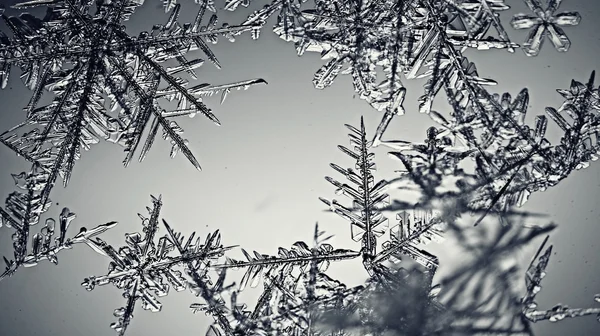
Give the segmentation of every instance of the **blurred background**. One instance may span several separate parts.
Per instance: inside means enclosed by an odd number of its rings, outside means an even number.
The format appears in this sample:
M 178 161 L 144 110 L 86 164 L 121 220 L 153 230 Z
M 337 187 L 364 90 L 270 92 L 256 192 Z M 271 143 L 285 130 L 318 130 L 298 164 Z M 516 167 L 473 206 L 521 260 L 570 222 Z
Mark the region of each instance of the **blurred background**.
M 116 220 L 120 224 L 105 234 L 103 239 L 116 247 L 124 245 L 124 234 L 142 229 L 136 213 L 146 214 L 145 206 L 151 206 L 150 195 L 162 195 L 164 204 L 162 215 L 174 228 L 187 236 L 193 231 L 203 237 L 219 228 L 225 245 L 235 245 L 273 255 L 279 246 L 289 247 L 297 240 L 311 241 L 315 222 L 334 237 L 331 242 L 338 248 L 358 248 L 350 238 L 349 223 L 327 211 L 317 197 L 333 198 L 334 188 L 322 178 L 327 175 L 339 178 L 329 166 L 331 161 L 345 167 L 353 164 L 336 146 L 348 144 L 346 123 L 358 126 L 363 115 L 368 131 L 372 135 L 382 115 L 354 96 L 350 77 L 341 76 L 331 88 L 316 91 L 312 84 L 313 73 L 323 64 L 317 53 L 297 57 L 293 45 L 287 44 L 270 31 L 268 25 L 257 42 L 244 34 L 233 44 L 222 38 L 213 48 L 224 69 L 218 70 L 208 62 L 201 68 L 199 82 L 216 84 L 261 77 L 270 85 L 252 87 L 247 91 L 233 91 L 221 107 L 217 97 L 206 99 L 223 125 L 218 127 L 202 117 L 180 119 L 180 124 L 204 170 L 197 172 L 182 155 L 169 160 L 170 144 L 159 139 L 143 164 L 135 162 L 125 169 L 120 162 L 125 156 L 120 147 L 105 143 L 97 144 L 78 161 L 68 188 L 55 187 L 51 198 L 56 203 L 46 215 L 57 218 L 64 205 L 77 214 L 70 237 L 82 226 L 90 227 Z M 120 290 L 106 285 L 88 293 L 80 284 L 86 276 L 106 274 L 108 261 L 83 245 L 76 249 L 59 254 L 59 266 L 44 262 L 33 268 L 21 270 L 0 284 L 0 334 L 14 336 L 45 335 L 111 335 L 112 311 L 125 303 Z M 586 308 L 594 306 L 594 294 L 600 293 L 600 240 L 598 200 L 600 196 L 600 164 L 594 162 L 589 168 L 575 172 L 555 188 L 532 195 L 523 210 L 546 213 L 548 217 L 530 221 L 541 224 L 555 221 L 559 226 L 551 236 L 554 251 L 538 302 L 540 309 L 549 309 L 557 303 Z M 597 56 L 600 52 L 600 4 L 587 0 L 564 1 L 559 11 L 578 10 L 583 18 L 579 26 L 564 28 L 573 45 L 568 53 L 558 53 L 547 40 L 539 57 L 529 58 L 519 49 L 513 55 L 504 50 L 469 52 L 465 55 L 477 65 L 481 77 L 492 78 L 500 83 L 490 91 L 515 95 L 525 86 L 530 90 L 530 105 L 527 120 L 529 124 L 548 106 L 558 107 L 563 102 L 555 89 L 569 87 L 571 79 L 586 83 L 592 70 L 600 70 Z M 157 315 L 138 308 L 127 335 L 205 334 L 209 318 L 190 313 L 189 304 L 200 301 L 187 292 L 173 293 L 161 299 L 163 310 Z M 406 115 L 394 119 L 385 137 L 420 142 L 433 122 L 415 109 L 424 81 L 407 81 Z M 6 130 L 25 119 L 22 110 L 31 96 L 14 73 L 7 88 L 0 92 L 0 130 Z M 558 323 L 542 322 L 534 326 L 539 335 L 597 335 L 598 324 L 593 316 Z M 10 174 L 29 170 L 27 163 L 2 145 L 0 149 L 0 194 L 4 199 L 15 187 Z M 134 35 L 168 19 L 159 0 L 147 1 L 131 18 L 128 28 Z M 352 286 L 367 278 L 360 261 L 331 265 L 329 275 Z M 451 241 L 429 245 L 428 251 L 440 257 L 440 274 L 446 273 L 462 261 Z M 525 40 L 527 31 L 514 31 L 509 24 L 512 14 L 529 11 L 523 2 L 506 1 L 512 8 L 501 16 L 513 41 L 520 44 Z M 385 156 L 385 148 L 378 148 L 376 159 L 379 168 L 376 178 L 392 178 L 401 165 Z M 218 14 L 221 22 L 237 23 L 264 4 L 256 3 L 247 10 Z M 0 231 L 0 254 L 12 257 L 10 230 L 3 227 Z M 180 22 L 192 22 L 198 7 L 190 1 L 183 1 Z M 518 256 L 525 267 L 538 245 L 533 245 Z M 559 135 L 558 128 L 550 122 L 549 139 L 555 144 Z M 445 102 L 439 99 L 438 111 L 447 112 Z M 16 10 L 7 9 L 6 15 L 18 14 Z M 2 1 L 8 7 L 17 2 Z

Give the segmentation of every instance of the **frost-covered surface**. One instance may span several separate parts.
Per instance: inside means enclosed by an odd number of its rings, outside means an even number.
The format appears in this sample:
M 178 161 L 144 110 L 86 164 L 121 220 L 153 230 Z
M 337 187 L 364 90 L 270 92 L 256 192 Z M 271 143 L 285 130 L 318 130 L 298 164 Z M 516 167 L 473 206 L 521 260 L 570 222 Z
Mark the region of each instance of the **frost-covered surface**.
M 218 10 L 213 1 L 198 1 L 195 22 L 180 24 L 181 3 L 163 1 L 169 19 L 136 37 L 128 34 L 124 23 L 144 2 L 124 0 L 109 1 L 41 0 L 19 4 L 14 8 L 49 6 L 45 17 L 37 18 L 26 13 L 16 17 L 2 16 L 11 33 L 0 35 L 0 83 L 6 88 L 10 74 L 20 68 L 23 81 L 32 93 L 24 121 L 1 135 L 1 142 L 33 166 L 30 172 L 13 175 L 20 191 L 12 193 L 0 213 L 3 225 L 14 229 L 14 260 L 5 259 L 7 267 L 0 280 L 44 259 L 57 263 L 56 253 L 82 242 L 111 260 L 106 274 L 86 278 L 82 285 L 88 289 L 111 284 L 124 292 L 125 304 L 113 312 L 118 321 L 111 325 L 121 336 L 130 330 L 137 301 L 146 310 L 161 311 L 159 297 L 188 288 L 199 298 L 190 308 L 215 319 L 206 335 L 425 335 L 532 334 L 531 322 L 600 314 L 600 308 L 573 309 L 561 304 L 545 311 L 535 303 L 552 249 L 542 244 L 526 271 L 509 262 L 510 257 L 555 227 L 525 224 L 532 214 L 519 209 L 532 193 L 546 190 L 598 158 L 600 151 L 600 89 L 595 86 L 595 72 L 584 82 L 573 80 L 569 88 L 556 90 L 565 99 L 561 107 L 547 107 L 531 126 L 524 124 L 530 97 L 526 88 L 513 97 L 509 93 L 495 94 L 488 89 L 497 82 L 479 76 L 475 65 L 463 56 L 468 49 L 521 49 L 529 56 L 537 56 L 546 37 L 563 53 L 571 44 L 562 28 L 579 24 L 580 13 L 558 11 L 561 1 L 525 1 L 532 13 L 515 15 L 510 25 L 515 29 L 532 29 L 522 46 L 512 41 L 498 14 L 510 8 L 501 0 L 453 1 L 317 0 L 313 3 L 297 0 L 273 0 L 238 25 L 217 27 L 215 14 L 203 23 L 207 12 Z M 276 255 L 241 250 L 245 260 L 224 255 L 232 248 L 221 245 L 219 231 L 208 233 L 205 240 L 185 239 L 164 220 L 160 221 L 161 198 L 153 198 L 148 217 L 140 214 L 143 231 L 126 235 L 126 245 L 117 249 L 97 236 L 115 225 L 114 221 L 66 239 L 66 230 L 74 216 L 66 207 L 59 217 L 59 236 L 52 242 L 56 221 L 48 218 L 40 233 L 30 237 L 30 230 L 50 207 L 49 194 L 60 176 L 66 186 L 81 152 L 102 139 L 125 147 L 127 167 L 137 152 L 143 161 L 160 130 L 172 146 L 171 157 L 180 152 L 199 170 L 200 166 L 174 118 L 200 114 L 219 125 L 219 121 L 201 98 L 221 92 L 221 103 L 230 91 L 266 82 L 260 78 L 221 85 L 193 84 L 203 60 L 186 58 L 189 51 L 199 50 L 217 67 L 222 66 L 207 44 L 216 42 L 219 34 L 232 41 L 246 31 L 256 40 L 271 17 L 276 17 L 274 32 L 282 39 L 295 45 L 297 53 L 318 52 L 326 62 L 315 74 L 313 82 L 317 90 L 330 86 L 341 73 L 351 75 L 355 92 L 384 116 L 371 139 L 362 120 L 359 127 L 346 125 L 350 132 L 350 147 L 338 146 L 352 160 L 353 168 L 330 164 L 346 181 L 325 177 L 350 203 L 322 197 L 329 210 L 350 222 L 350 237 L 360 245 L 353 249 L 334 248 L 316 224 L 312 242 L 297 241 L 291 248 L 279 247 Z M 403 105 L 407 91 L 401 80 L 426 78 L 418 112 L 429 114 L 435 125 L 427 129 L 423 143 L 391 139 L 386 130 L 394 116 L 406 114 Z M 433 284 L 440 260 L 427 251 L 426 243 L 452 235 L 470 259 L 462 267 Z M 327 274 L 329 264 L 361 258 L 368 282 L 353 288 Z M 376 180 L 373 148 L 380 145 L 394 150 L 388 154 L 401 162 L 400 177 Z M 389 199 L 388 192 L 398 187 L 416 189 L 422 196 L 418 199 Z M 245 305 L 239 300 L 243 289 L 263 285 L 258 301 Z M 545 139 L 549 118 L 563 133 L 557 145 Z M 440 92 L 447 98 L 450 113 L 443 114 L 432 107 Z M 252 1 L 225 1 L 224 10 L 241 10 Z M 485 227 L 481 233 L 460 225 L 460 219 Z M 226 284 L 226 275 L 241 270 L 238 283 Z M 514 276 L 525 277 L 524 293 L 518 291 Z M 51 102 L 42 105 L 44 94 Z

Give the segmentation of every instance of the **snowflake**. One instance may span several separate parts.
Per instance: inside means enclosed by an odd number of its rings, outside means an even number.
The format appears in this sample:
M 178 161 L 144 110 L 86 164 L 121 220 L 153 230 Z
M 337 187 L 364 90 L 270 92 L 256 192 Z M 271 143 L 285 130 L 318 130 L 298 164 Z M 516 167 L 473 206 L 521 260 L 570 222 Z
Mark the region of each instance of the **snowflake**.
M 361 254 L 359 252 L 343 249 L 335 249 L 329 244 L 324 242 L 331 237 L 322 238 L 323 232 L 318 230 L 318 224 L 315 227 L 315 248 L 310 248 L 305 242 L 301 241 L 294 243 L 291 249 L 279 248 L 278 256 L 273 256 L 262 254 L 255 252 L 253 256 L 243 249 L 241 249 L 247 261 L 233 259 L 228 257 L 225 264 L 212 265 L 215 267 L 225 269 L 232 268 L 236 269 L 245 268 L 246 270 L 240 282 L 240 289 L 243 290 L 249 283 L 251 287 L 256 287 L 264 274 L 279 270 L 297 266 L 305 266 L 315 262 L 322 271 L 326 270 L 332 261 L 346 260 L 355 258 Z
M 111 259 L 107 275 L 87 277 L 81 285 L 91 292 L 96 286 L 111 284 L 124 291 L 124 296 L 127 300 L 126 306 L 116 309 L 114 314 L 119 320 L 110 326 L 120 335 L 124 335 L 132 319 L 136 301 L 141 300 L 142 308 L 154 312 L 160 312 L 162 305 L 157 298 L 168 294 L 171 285 L 175 291 L 183 291 L 187 286 L 188 281 L 177 267 L 184 266 L 188 275 L 192 278 L 193 290 L 205 288 L 207 282 L 211 283 L 207 274 L 209 262 L 217 259 L 232 247 L 224 247 L 220 242 L 220 235 L 218 231 L 207 236 L 204 245 L 199 237 L 194 241 L 195 232 L 190 236 L 184 245 L 182 237 L 171 228 L 163 218 L 163 223 L 168 233 L 155 241 L 159 227 L 159 219 L 162 203 L 160 198 L 152 197 L 153 208 L 147 208 L 150 214 L 149 218 L 139 214 L 142 221 L 143 234 L 137 233 L 126 234 L 126 246 L 116 249 L 99 238 L 90 241 L 95 251 L 106 256 Z M 170 255 L 175 249 L 178 255 Z
M 584 168 L 599 155 L 600 99 L 593 72 L 587 84 L 573 81 L 568 89 L 557 90 L 565 101 L 559 108 L 547 107 L 545 115 L 536 115 L 533 127 L 524 124 L 530 95 L 524 88 L 513 98 L 509 93 L 493 94 L 486 87 L 497 83 L 479 75 L 476 65 L 464 56 L 469 49 L 517 49 L 502 25 L 499 13 L 509 8 L 503 0 L 417 1 L 373 0 L 356 1 L 316 0 L 313 9 L 301 10 L 302 0 L 273 0 L 238 25 L 217 28 L 215 14 L 202 26 L 206 12 L 216 10 L 213 0 L 198 1 L 200 9 L 193 23 L 178 23 L 181 7 L 176 0 L 164 0 L 165 11 L 172 11 L 166 23 L 136 37 L 128 35 L 123 24 L 142 2 L 134 0 L 99 1 L 67 0 L 25 2 L 15 7 L 51 6 L 43 19 L 27 14 L 4 18 L 12 35 L 0 34 L 0 82 L 5 88 L 12 67 L 21 68 L 23 81 L 34 92 L 25 110 L 27 119 L 0 136 L 0 141 L 32 164 L 31 172 L 12 175 L 20 190 L 8 196 L 5 209 L 0 208 L 1 224 L 14 228 L 14 255 L 0 279 L 45 259 L 57 263 L 56 253 L 82 242 L 111 259 L 107 274 L 86 278 L 82 285 L 89 290 L 109 284 L 123 290 L 127 303 L 115 311 L 117 321 L 111 325 L 121 336 L 129 329 L 138 300 L 144 309 L 156 312 L 162 308 L 159 298 L 174 290 L 190 289 L 203 301 L 191 304 L 190 309 L 213 316 L 207 336 L 272 335 L 331 335 L 399 333 L 414 334 L 531 333 L 530 322 L 596 314 L 599 308 L 573 309 L 562 305 L 540 312 L 534 302 L 552 249 L 542 252 L 545 240 L 526 273 L 527 295 L 517 293 L 511 280 L 519 269 L 506 258 L 555 226 L 535 227 L 513 224 L 514 217 L 531 216 L 513 209 L 524 204 L 530 194 L 555 185 L 576 169 Z M 50 207 L 49 194 L 59 176 L 66 185 L 81 151 L 102 139 L 125 146 L 127 166 L 137 151 L 143 160 L 161 129 L 172 145 L 171 157 L 181 151 L 196 168 L 201 168 L 173 118 L 201 114 L 217 124 L 218 120 L 200 97 L 222 92 L 222 102 L 231 90 L 265 82 L 259 79 L 214 86 L 206 84 L 191 85 L 203 60 L 187 58 L 190 51 L 199 50 L 218 68 L 220 63 L 208 47 L 220 34 L 231 41 L 248 30 L 256 39 L 270 17 L 277 15 L 274 31 L 283 40 L 294 43 L 298 54 L 317 51 L 326 62 L 316 73 L 312 84 L 322 90 L 344 74 L 351 75 L 355 92 L 384 116 L 370 142 L 362 118 L 359 129 L 349 125 L 351 148 L 338 147 L 355 162 L 353 169 L 331 164 L 348 182 L 325 178 L 352 201 L 351 206 L 321 198 L 331 211 L 350 221 L 351 238 L 361 244 L 360 250 L 335 249 L 316 225 L 312 247 L 301 240 L 273 255 L 241 250 L 245 260 L 222 256 L 233 247 L 223 247 L 218 230 L 207 236 L 204 243 L 192 235 L 186 240 L 163 220 L 166 235 L 158 237 L 161 198 L 153 198 L 148 217 L 140 215 L 144 231 L 126 235 L 126 246 L 117 249 L 95 236 L 115 225 L 114 221 L 66 239 L 65 232 L 74 215 L 66 208 L 59 218 L 59 237 L 53 240 L 55 221 L 49 218 L 39 234 L 33 235 L 28 253 L 30 229 Z M 566 51 L 571 44 L 559 26 L 579 24 L 580 16 L 574 12 L 554 14 L 561 1 L 550 0 L 545 11 L 538 0 L 525 0 L 536 16 L 516 15 L 511 24 L 517 29 L 534 28 L 523 48 L 528 56 L 536 56 L 547 33 L 559 51 Z M 426 113 L 437 124 L 427 130 L 424 142 L 382 139 L 393 117 L 405 113 L 406 90 L 401 79 L 427 79 L 418 101 L 420 113 Z M 452 233 L 470 257 L 465 264 L 433 286 L 440 260 L 424 246 Z M 325 274 L 330 263 L 360 258 L 370 278 L 365 285 L 351 288 Z M 379 144 L 393 149 L 388 155 L 401 161 L 403 168 L 399 179 L 375 181 L 374 147 Z M 502 225 L 471 227 L 482 231 L 470 236 L 456 222 L 465 212 L 480 216 L 475 225 L 493 213 Z M 424 194 L 416 203 L 399 200 L 387 203 L 391 186 L 413 184 Z M 262 280 L 263 288 L 253 310 L 241 303 L 239 294 L 247 287 L 257 287 Z M 545 138 L 549 118 L 564 132 L 559 145 L 553 145 Z M 451 106 L 448 117 L 432 109 L 440 92 Z M 226 270 L 243 269 L 240 283 L 225 285 Z M 226 0 L 225 11 L 249 6 L 252 0 Z M 471 242 L 472 236 L 483 238 L 495 228 L 491 243 Z M 394 211 L 398 222 L 389 229 L 385 212 Z M 40 107 L 44 90 L 53 95 L 51 103 Z M 168 110 L 165 105 L 174 100 L 176 108 Z
M 562 0 L 547 0 L 547 4 L 545 10 L 542 6 L 541 0 L 524 0 L 528 7 L 536 15 L 518 14 L 513 17 L 511 24 L 514 29 L 531 29 L 528 37 L 522 48 L 527 56 L 537 56 L 543 44 L 544 38 L 547 35 L 556 49 L 561 52 L 567 52 L 572 44 L 560 26 L 575 26 L 580 23 L 581 17 L 579 13 L 572 11 L 559 13 L 555 14 Z
M 27 120 L 1 135 L 0 140 L 19 155 L 31 162 L 38 162 L 49 174 L 44 193 L 46 198 L 59 175 L 67 185 L 75 162 L 81 155 L 81 149 L 87 149 L 102 139 L 125 146 L 125 167 L 131 162 L 135 153 L 139 152 L 140 161 L 145 158 L 161 128 L 164 138 L 172 143 L 171 157 L 180 152 L 199 170 L 200 165 L 181 136 L 183 130 L 172 118 L 200 114 L 219 125 L 219 121 L 200 97 L 222 92 L 222 102 L 232 89 L 244 89 L 265 81 L 258 79 L 213 86 L 204 83 L 190 87 L 189 81 L 178 75 L 185 73 L 193 79 L 197 78 L 196 69 L 205 62 L 201 59 L 187 59 L 188 51 L 201 50 L 212 63 L 219 67 L 219 62 L 207 43 L 216 43 L 218 34 L 232 39 L 232 32 L 252 29 L 246 26 L 231 26 L 215 27 L 217 19 L 213 14 L 205 27 L 201 25 L 209 1 L 204 1 L 193 23 L 180 24 L 177 20 L 181 6 L 176 6 L 165 24 L 154 26 L 150 32 L 142 32 L 138 37 L 130 36 L 123 24 L 142 2 L 130 0 L 99 1 L 93 6 L 87 1 L 67 0 L 52 2 L 45 17 L 40 19 L 28 14 L 7 18 L 13 37 L 0 34 L 0 81 L 5 88 L 12 68 L 17 67 L 23 70 L 22 78 L 34 94 L 26 108 Z M 38 107 L 45 89 L 54 95 L 52 103 Z M 20 9 L 43 5 L 48 2 L 31 1 L 14 6 Z M 176 101 L 176 110 L 166 110 L 160 103 Z M 167 68 L 162 64 L 168 61 L 175 63 Z M 119 111 L 114 117 L 109 114 L 114 111 Z

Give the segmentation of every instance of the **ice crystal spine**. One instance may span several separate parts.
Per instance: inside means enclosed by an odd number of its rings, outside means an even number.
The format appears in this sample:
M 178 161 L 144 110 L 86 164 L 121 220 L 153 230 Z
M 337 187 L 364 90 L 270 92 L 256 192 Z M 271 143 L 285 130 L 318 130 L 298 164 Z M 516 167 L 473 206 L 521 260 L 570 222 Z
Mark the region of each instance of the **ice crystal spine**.
M 355 160 L 356 171 L 352 168 L 345 169 L 335 164 L 329 165 L 335 170 L 344 175 L 351 184 L 344 184 L 330 177 L 326 177 L 327 181 L 334 185 L 337 189 L 336 193 L 343 194 L 353 200 L 353 208 L 345 207 L 335 200 L 329 201 L 323 198 L 320 199 L 330 207 L 332 211 L 351 222 L 352 240 L 361 241 L 363 256 L 367 258 L 376 255 L 376 238 L 382 235 L 387 228 L 387 218 L 381 213 L 380 209 L 390 197 L 384 192 L 388 181 L 382 180 L 375 182 L 372 172 L 376 168 L 373 159 L 374 154 L 370 152 L 371 142 L 367 140 L 364 122 L 361 117 L 360 129 L 348 125 L 351 149 L 341 146 L 337 147 L 343 152 Z
M 437 258 L 417 247 L 415 243 L 421 242 L 425 243 L 440 237 L 441 229 L 443 225 L 442 221 L 434 215 L 434 210 L 422 208 L 416 203 L 409 212 L 404 211 L 396 215 L 400 223 L 389 230 L 390 240 L 382 243 L 383 251 L 377 252 L 377 239 L 382 237 L 388 229 L 388 221 L 383 212 L 387 207 L 389 197 L 386 191 L 390 184 L 385 180 L 375 181 L 373 174 L 375 168 L 374 155 L 371 151 L 372 141 L 368 141 L 363 118 L 359 129 L 348 125 L 351 149 L 339 145 L 340 150 L 355 160 L 355 169 L 351 168 L 345 169 L 335 164 L 329 164 L 333 169 L 345 176 L 351 184 L 342 183 L 330 177 L 325 179 L 337 188 L 336 193 L 345 195 L 352 200 L 352 206 L 348 207 L 341 204 L 337 201 L 320 198 L 332 211 L 351 223 L 351 235 L 353 240 L 361 242 L 364 267 L 371 273 L 374 266 L 389 259 L 392 255 L 399 259 L 401 254 L 408 256 L 424 266 L 434 274 L 438 266 Z
M 322 233 L 318 230 L 318 226 L 315 226 L 315 247 L 311 249 L 308 244 L 302 241 L 295 242 L 291 249 L 279 248 L 278 256 L 272 256 L 261 254 L 257 252 L 252 255 L 243 249 L 241 249 L 247 261 L 233 259 L 228 257 L 226 263 L 212 266 L 219 268 L 232 269 L 244 268 L 245 272 L 240 283 L 240 288 L 244 289 L 249 283 L 252 287 L 256 287 L 261 279 L 261 275 L 278 271 L 284 271 L 295 266 L 302 267 L 315 263 L 322 269 L 327 269 L 331 262 L 356 258 L 361 254 L 356 251 L 344 249 L 335 249 L 329 244 L 325 243 L 326 239 L 321 238 Z

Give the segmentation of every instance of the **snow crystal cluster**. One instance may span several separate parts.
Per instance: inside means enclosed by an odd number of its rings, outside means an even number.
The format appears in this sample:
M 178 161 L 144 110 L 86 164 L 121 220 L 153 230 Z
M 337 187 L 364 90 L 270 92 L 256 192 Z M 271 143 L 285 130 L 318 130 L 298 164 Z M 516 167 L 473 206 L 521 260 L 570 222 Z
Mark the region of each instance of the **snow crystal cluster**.
M 5 89 L 16 71 L 32 95 L 24 110 L 24 121 L 0 134 L 0 142 L 30 164 L 31 170 L 13 175 L 18 190 L 10 194 L 0 212 L 0 225 L 13 230 L 13 259 L 6 258 L 0 280 L 46 259 L 57 264 L 57 253 L 83 243 L 110 260 L 107 273 L 86 278 L 81 285 L 89 290 L 109 284 L 124 292 L 125 304 L 113 312 L 117 320 L 111 327 L 121 336 L 129 330 L 138 301 L 144 310 L 161 311 L 160 297 L 189 288 L 202 301 L 189 307 L 215 318 L 206 335 L 419 335 L 532 334 L 531 322 L 600 314 L 600 308 L 573 309 L 563 305 L 540 311 L 535 301 L 552 249 L 543 243 L 525 273 L 526 294 L 511 291 L 510 277 L 522 270 L 503 267 L 505 255 L 550 232 L 555 226 L 525 227 L 516 223 L 528 214 L 518 211 L 531 194 L 555 186 L 575 170 L 587 167 L 600 153 L 600 94 L 593 71 L 587 82 L 572 81 L 569 88 L 557 90 L 565 102 L 536 116 L 533 126 L 525 123 L 529 100 L 528 90 L 498 95 L 487 90 L 497 82 L 479 76 L 475 65 L 464 56 L 466 50 L 521 49 L 528 56 L 538 55 L 546 38 L 561 52 L 569 51 L 570 41 L 563 29 L 580 24 L 580 13 L 559 11 L 560 0 L 524 0 L 531 13 L 514 15 L 509 27 L 531 30 L 523 45 L 514 42 L 499 14 L 510 7 L 502 0 L 313 0 L 271 0 L 239 24 L 217 26 L 217 12 L 242 10 L 258 0 L 194 1 L 197 14 L 193 22 L 178 22 L 182 4 L 172 0 L 163 1 L 168 20 L 134 36 L 127 32 L 126 22 L 145 1 L 141 0 L 33 0 L 12 6 L 22 10 L 43 6 L 47 14 L 40 18 L 27 13 L 8 17 L 0 6 L 0 13 L 8 31 L 0 33 L 0 86 Z M 328 210 L 350 222 L 351 239 L 358 243 L 354 250 L 334 248 L 316 224 L 312 243 L 300 241 L 271 255 L 242 250 L 245 261 L 225 256 L 234 247 L 222 245 L 219 231 L 208 233 L 205 239 L 185 238 L 159 216 L 163 201 L 155 196 L 141 219 L 142 231 L 126 235 L 124 245 L 118 249 L 98 237 L 117 223 L 107 223 L 67 238 L 67 229 L 76 215 L 65 207 L 57 220 L 48 217 L 38 234 L 31 232 L 51 208 L 50 193 L 59 179 L 66 186 L 82 151 L 103 140 L 124 147 L 126 167 L 137 154 L 140 162 L 147 156 L 159 132 L 171 145 L 171 158 L 180 152 L 197 169 L 201 168 L 175 117 L 200 115 L 219 125 L 219 120 L 203 99 L 221 93 L 221 104 L 231 91 L 267 83 L 261 79 L 246 79 L 226 84 L 196 84 L 204 59 L 190 57 L 191 51 L 200 51 L 213 66 L 222 66 L 210 47 L 222 37 L 231 41 L 245 33 L 258 40 L 265 26 L 272 21 L 274 34 L 295 47 L 297 55 L 318 51 L 325 63 L 314 73 L 314 88 L 325 89 L 341 75 L 351 75 L 355 93 L 383 116 L 371 139 L 362 120 L 357 128 L 348 124 L 350 147 L 338 146 L 351 160 L 351 168 L 330 164 L 344 180 L 326 177 L 340 195 L 350 199 L 351 203 L 321 197 Z M 395 117 L 405 114 L 406 80 L 426 78 L 424 89 L 418 100 L 419 112 L 427 114 L 433 122 L 421 143 L 387 139 L 385 131 Z M 424 245 L 451 232 L 475 258 L 437 285 L 432 282 L 440 261 Z M 329 264 L 359 258 L 369 279 L 363 286 L 350 287 L 326 274 Z M 475 225 L 490 217 L 499 222 L 490 246 L 465 234 L 456 219 L 475 215 Z M 389 147 L 389 156 L 399 161 L 403 170 L 397 178 L 376 180 L 373 147 Z M 388 191 L 398 186 L 414 188 L 422 195 L 417 201 L 390 199 Z M 250 306 L 237 301 L 245 287 L 263 286 L 259 300 Z M 553 145 L 544 134 L 551 121 L 563 131 L 560 141 Z M 450 112 L 446 116 L 432 108 L 437 95 L 446 96 Z M 243 271 L 238 283 L 226 283 L 226 274 Z M 389 214 L 394 214 L 395 222 L 390 225 Z

